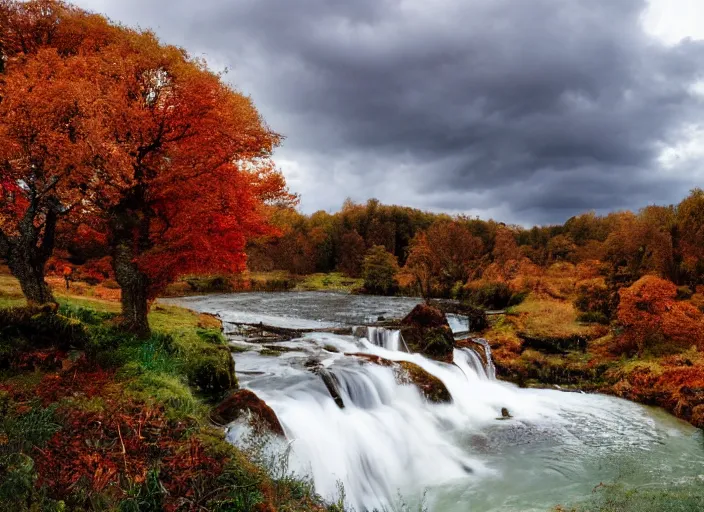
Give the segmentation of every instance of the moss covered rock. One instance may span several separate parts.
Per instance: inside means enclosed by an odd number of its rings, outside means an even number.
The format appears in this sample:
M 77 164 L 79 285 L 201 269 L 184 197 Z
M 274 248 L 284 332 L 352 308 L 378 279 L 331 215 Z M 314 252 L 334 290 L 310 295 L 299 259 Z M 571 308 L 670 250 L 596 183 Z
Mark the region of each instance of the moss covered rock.
M 355 356 L 365 361 L 382 366 L 392 368 L 397 382 L 404 385 L 414 385 L 427 400 L 436 403 L 448 403 L 452 401 L 452 397 L 443 382 L 416 364 L 408 361 L 392 361 L 375 355 L 359 353 L 346 355 Z
M 430 402 L 439 403 L 448 403 L 452 401 L 451 395 L 442 381 L 414 363 L 406 361 L 400 361 L 395 368 L 395 373 L 398 381 L 403 384 L 414 384 L 419 390 Z
M 216 396 L 221 395 L 230 390 L 238 388 L 238 382 L 235 373 L 234 359 L 226 346 L 209 346 L 205 345 L 198 353 L 189 354 L 186 364 L 186 372 L 190 383 L 209 395 Z
M 419 304 L 401 321 L 401 333 L 406 343 L 411 351 L 420 353 L 437 360 L 451 362 L 454 345 L 454 339 L 451 329 L 443 312 L 436 308 L 427 304 Z
M 255 422 L 269 430 L 273 433 L 279 435 L 284 436 L 284 431 L 274 411 L 262 400 L 254 393 L 249 390 L 242 389 L 231 394 L 210 412 L 210 419 L 218 425 L 225 425 L 244 417 L 251 415 L 250 420 L 254 419 Z

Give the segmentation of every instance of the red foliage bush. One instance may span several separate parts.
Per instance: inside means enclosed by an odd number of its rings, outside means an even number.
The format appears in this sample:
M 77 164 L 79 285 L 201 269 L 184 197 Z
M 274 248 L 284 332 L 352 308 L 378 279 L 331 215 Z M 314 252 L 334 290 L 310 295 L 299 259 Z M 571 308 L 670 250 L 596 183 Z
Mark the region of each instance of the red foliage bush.
M 683 301 L 676 301 L 677 287 L 672 282 L 653 276 L 645 276 L 629 287 L 620 291 L 620 302 L 618 310 L 618 321 L 624 329 L 619 350 L 624 351 L 635 349 L 639 352 L 663 344 L 668 346 L 681 348 L 693 345 L 700 347 L 704 346 L 704 314 L 690 303 Z

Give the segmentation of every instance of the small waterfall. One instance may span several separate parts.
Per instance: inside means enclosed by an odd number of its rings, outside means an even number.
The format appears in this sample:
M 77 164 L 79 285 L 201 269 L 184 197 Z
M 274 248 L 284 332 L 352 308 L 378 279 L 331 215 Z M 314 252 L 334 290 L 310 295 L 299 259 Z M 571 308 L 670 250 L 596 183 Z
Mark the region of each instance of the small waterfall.
M 474 350 L 467 348 L 462 348 L 458 350 L 455 350 L 454 359 L 454 364 L 459 367 L 466 376 L 470 379 L 477 376 L 486 379 L 488 378 L 487 372 L 483 361 L 479 355 Z
M 485 369 L 487 377 L 491 380 L 496 380 L 496 370 L 493 361 L 492 357 L 491 348 L 487 340 L 483 338 L 474 338 L 472 341 L 482 346 L 483 346 L 486 360 L 486 365 Z
M 400 351 L 402 339 L 401 334 L 399 330 L 392 330 L 381 327 L 367 327 L 366 337 L 369 342 L 376 346 L 392 351 Z

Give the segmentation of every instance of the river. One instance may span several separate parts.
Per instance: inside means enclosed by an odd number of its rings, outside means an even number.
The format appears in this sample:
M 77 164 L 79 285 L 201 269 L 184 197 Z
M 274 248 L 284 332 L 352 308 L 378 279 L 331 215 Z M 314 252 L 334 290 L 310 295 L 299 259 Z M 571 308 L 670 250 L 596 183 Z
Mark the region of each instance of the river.
M 248 350 L 234 355 L 240 386 L 253 390 L 275 410 L 291 444 L 291 468 L 312 477 L 318 492 L 329 499 L 337 497 L 339 481 L 344 485 L 348 505 L 358 511 L 395 506 L 400 498 L 414 507 L 423 498 L 430 512 L 547 511 L 558 503 L 576 503 L 588 498 L 599 483 L 615 481 L 632 488 L 652 488 L 704 478 L 704 445 L 701 431 L 660 410 L 602 395 L 520 388 L 495 379 L 491 370 L 472 351 L 455 349 L 454 364 L 441 363 L 405 352 L 396 332 L 373 332 L 360 337 L 311 332 L 300 339 L 272 344 L 290 350 L 275 357 L 260 354 L 261 346 L 239 335 L 236 323 L 263 323 L 283 327 L 313 329 L 366 324 L 377 320 L 403 317 L 419 301 L 412 299 L 306 292 L 217 295 L 168 300 L 195 310 L 220 316 L 232 343 Z M 410 360 L 442 380 L 454 399 L 451 404 L 429 404 L 413 385 L 398 384 L 391 370 L 343 354 L 356 352 L 375 354 L 391 360 Z M 338 407 L 320 377 L 305 366 L 312 361 L 331 372 L 339 382 L 344 409 Z M 454 330 L 466 329 L 459 318 L 451 318 Z M 237 443 L 240 429 L 231 428 L 230 438 Z M 503 407 L 510 411 L 511 419 L 499 419 Z

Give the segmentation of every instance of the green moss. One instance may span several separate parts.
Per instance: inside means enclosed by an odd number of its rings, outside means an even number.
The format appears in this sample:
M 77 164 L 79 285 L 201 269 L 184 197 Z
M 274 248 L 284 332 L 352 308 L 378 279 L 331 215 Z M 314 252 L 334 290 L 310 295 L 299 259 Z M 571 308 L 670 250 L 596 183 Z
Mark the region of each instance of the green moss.
M 406 361 L 399 361 L 399 371 L 397 371 L 397 378 L 403 383 L 413 383 L 429 401 L 437 403 L 447 403 L 452 401 L 451 395 L 441 380 L 429 373 L 419 366 L 413 363 Z
M 175 376 L 148 372 L 139 374 L 139 369 L 131 363 L 124 368 L 123 377 L 130 376 L 126 383 L 126 388 L 131 395 L 148 403 L 162 404 L 166 406 L 167 417 L 180 420 L 205 418 L 206 409 L 194 395 L 192 390 L 184 380 Z

